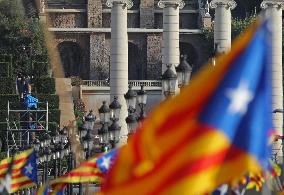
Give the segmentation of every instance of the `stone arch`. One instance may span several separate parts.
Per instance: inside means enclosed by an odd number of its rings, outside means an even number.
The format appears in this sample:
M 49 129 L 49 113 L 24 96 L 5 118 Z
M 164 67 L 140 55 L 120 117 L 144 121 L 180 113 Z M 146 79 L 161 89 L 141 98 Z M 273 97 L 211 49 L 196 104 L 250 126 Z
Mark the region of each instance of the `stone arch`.
M 65 77 L 76 76 L 78 76 L 82 78 L 84 77 L 84 73 L 82 69 L 83 65 L 83 52 L 81 48 L 78 43 L 71 41 L 64 41 L 60 43 L 59 43 L 57 47 L 61 58 L 62 63 L 65 73 Z
M 198 57 L 199 58 L 197 50 L 196 50 L 192 44 L 185 42 L 180 42 L 180 55 L 187 55 L 187 61 L 191 66 L 192 64 L 194 69 L 198 64 L 198 59 L 199 61 Z
M 144 69 L 143 64 L 144 66 L 143 59 L 143 53 L 141 48 L 136 44 L 132 42 L 128 42 L 128 76 L 129 80 L 140 80 L 144 78 Z

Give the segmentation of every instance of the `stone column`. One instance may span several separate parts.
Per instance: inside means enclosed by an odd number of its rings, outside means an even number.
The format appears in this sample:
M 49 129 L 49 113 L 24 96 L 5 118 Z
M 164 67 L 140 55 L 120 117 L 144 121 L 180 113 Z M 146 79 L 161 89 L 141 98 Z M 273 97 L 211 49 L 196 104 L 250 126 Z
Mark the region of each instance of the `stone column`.
M 120 135 L 126 139 L 121 139 L 121 144 L 126 143 L 127 139 L 126 135 L 128 134 L 127 125 L 125 120 L 128 114 L 126 102 L 124 98 L 124 94 L 128 91 L 128 45 L 127 22 L 127 8 L 131 8 L 133 4 L 131 0 L 108 0 L 106 4 L 109 7 L 111 7 L 111 60 L 110 65 L 111 63 L 110 72 L 110 101 L 113 101 L 115 95 L 120 103 L 122 105 L 119 122 L 121 126 L 121 130 Z
M 210 3 L 210 7 L 214 9 L 215 9 L 214 30 L 214 44 L 218 44 L 217 51 L 219 53 L 226 52 L 230 50 L 231 46 L 231 10 L 233 10 L 237 5 L 235 1 L 233 0 L 212 0 Z
M 261 8 L 265 9 L 265 13 L 267 17 L 269 17 L 272 33 L 272 53 L 273 51 L 272 58 L 272 79 L 273 85 L 272 89 L 273 101 L 273 111 L 277 109 L 283 109 L 283 94 L 282 71 L 282 10 L 284 7 L 284 0 L 264 0 L 261 4 Z M 273 118 L 274 126 L 277 134 L 283 135 L 283 113 L 274 113 Z
M 180 60 L 179 41 L 179 9 L 182 9 L 184 6 L 184 2 L 181 0 L 161 0 L 158 2 L 158 6 L 163 9 L 163 32 L 162 53 L 162 74 L 167 68 L 167 64 L 172 64 L 173 66 L 172 67 L 175 72 L 175 66 L 178 66 Z

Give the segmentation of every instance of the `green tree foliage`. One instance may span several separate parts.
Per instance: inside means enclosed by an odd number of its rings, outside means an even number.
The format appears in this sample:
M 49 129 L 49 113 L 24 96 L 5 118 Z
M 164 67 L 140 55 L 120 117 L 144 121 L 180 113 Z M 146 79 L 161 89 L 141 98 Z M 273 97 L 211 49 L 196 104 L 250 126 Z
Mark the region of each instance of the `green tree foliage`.
M 28 74 L 32 74 L 33 70 L 32 68 L 33 64 L 32 62 L 33 56 L 41 56 L 41 59 L 47 63 L 48 62 L 47 51 L 44 45 L 43 34 L 41 30 L 39 20 L 36 18 L 28 18 L 25 14 L 25 10 L 21 4 L 21 0 L 1 0 L 0 5 L 0 61 L 4 61 L 4 56 L 12 56 L 13 76 L 19 73 Z
M 255 21 L 255 17 L 248 17 L 244 19 L 234 18 L 232 20 L 232 40 L 233 40 L 239 35 L 254 21 Z M 202 30 L 205 41 L 203 42 L 207 45 L 204 45 L 205 51 L 209 57 L 213 54 L 214 48 L 214 29 L 212 28 L 206 28 Z

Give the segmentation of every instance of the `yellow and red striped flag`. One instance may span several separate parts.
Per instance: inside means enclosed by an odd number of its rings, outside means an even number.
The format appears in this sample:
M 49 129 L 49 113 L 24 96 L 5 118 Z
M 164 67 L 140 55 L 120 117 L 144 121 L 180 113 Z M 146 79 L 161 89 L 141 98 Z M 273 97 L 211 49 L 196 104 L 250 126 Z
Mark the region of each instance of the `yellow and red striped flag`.
M 96 182 L 100 182 L 102 178 L 103 174 L 100 170 L 97 165 L 97 157 L 94 157 L 84 162 L 76 168 L 62 176 L 51 181 L 47 184 L 54 190 L 49 194 L 56 194 L 62 190 L 66 185 L 66 184 L 73 183 L 77 183 Z
M 264 165 L 268 165 L 269 149 L 268 144 L 269 134 L 272 130 L 271 69 L 271 46 L 270 42 L 271 36 L 267 23 L 263 22 L 254 24 L 242 37 L 237 40 L 230 53 L 218 58 L 215 67 L 209 65 L 192 80 L 190 85 L 184 88 L 180 94 L 163 102 L 146 118 L 126 145 L 119 150 L 117 157 L 102 186 L 102 195 L 113 195 L 122 194 L 126 195 L 187 194 L 201 194 L 210 193 L 221 184 L 235 182 L 248 172 L 258 173 Z
M 30 149 L 14 156 L 12 170 L 11 172 L 12 176 L 12 182 L 11 187 L 8 193 L 12 193 L 18 191 L 18 190 L 27 188 L 35 186 L 37 183 L 37 174 L 36 157 L 34 151 Z M 12 158 L 6 158 L 0 162 L 0 180 L 4 179 L 10 163 L 12 160 Z

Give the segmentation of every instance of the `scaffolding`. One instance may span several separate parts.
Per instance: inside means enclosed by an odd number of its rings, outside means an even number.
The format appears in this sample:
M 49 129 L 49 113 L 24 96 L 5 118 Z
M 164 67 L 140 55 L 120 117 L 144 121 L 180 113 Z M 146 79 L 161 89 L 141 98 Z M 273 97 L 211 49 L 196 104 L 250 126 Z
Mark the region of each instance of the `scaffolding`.
M 33 143 L 31 142 L 41 134 L 48 132 L 48 120 L 49 122 L 48 113 L 49 111 L 48 106 L 48 102 L 37 102 L 37 106 L 28 107 L 23 106 L 19 109 L 14 106 L 12 102 L 8 101 L 7 110 L 7 116 L 6 121 L 7 125 L 6 136 L 7 156 L 9 157 L 11 153 L 21 148 L 28 147 Z

